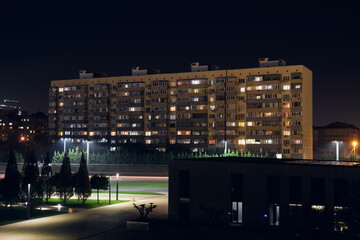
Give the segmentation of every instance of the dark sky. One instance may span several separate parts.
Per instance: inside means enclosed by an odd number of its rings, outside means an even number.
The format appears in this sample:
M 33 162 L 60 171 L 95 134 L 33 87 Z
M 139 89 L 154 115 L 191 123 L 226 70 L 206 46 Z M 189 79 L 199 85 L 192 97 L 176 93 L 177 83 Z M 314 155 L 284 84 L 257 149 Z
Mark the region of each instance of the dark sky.
M 107 72 L 110 76 L 129 75 L 131 67 L 139 65 L 143 67 L 160 69 L 162 73 L 189 71 L 190 62 L 199 61 L 203 64 L 217 64 L 221 69 L 257 67 L 259 57 L 282 58 L 290 65 L 303 64 L 312 70 L 314 75 L 314 125 L 323 125 L 336 121 L 343 121 L 360 126 L 359 93 L 360 81 L 359 77 L 360 39 L 359 16 L 355 6 L 328 3 L 316 5 L 277 3 L 270 1 L 266 4 L 254 1 L 254 4 L 234 5 L 230 2 L 220 2 L 211 6 L 209 1 L 202 6 L 189 3 L 182 5 L 141 5 L 141 3 L 110 5 L 100 2 L 96 5 L 46 6 L 2 6 L 0 11 L 0 98 L 18 99 L 23 109 L 30 112 L 47 111 L 48 89 L 51 80 L 77 78 L 79 69 L 86 69 L 91 72 Z

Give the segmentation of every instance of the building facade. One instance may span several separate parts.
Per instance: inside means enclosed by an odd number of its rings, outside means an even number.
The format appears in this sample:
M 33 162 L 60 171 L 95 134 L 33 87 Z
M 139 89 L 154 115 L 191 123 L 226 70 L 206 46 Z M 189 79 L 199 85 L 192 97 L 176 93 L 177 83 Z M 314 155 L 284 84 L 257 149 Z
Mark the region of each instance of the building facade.
M 49 93 L 49 132 L 53 139 L 66 138 L 107 142 L 113 145 L 129 142 L 141 142 L 159 150 L 165 150 L 170 144 L 180 144 L 188 147 L 193 151 L 207 151 L 211 149 L 224 149 L 225 141 L 229 149 L 241 152 L 280 154 L 286 158 L 312 159 L 312 72 L 303 65 L 286 66 L 282 59 L 275 67 L 272 60 L 270 66 L 266 66 L 267 58 L 258 62 L 264 67 L 244 69 L 218 70 L 217 66 L 201 66 L 197 63 L 191 65 L 191 72 L 161 74 L 156 70 L 153 75 L 149 71 L 133 68 L 133 76 L 88 78 L 52 81 Z
M 341 232 L 343 221 L 340 214 L 336 214 L 351 204 L 351 196 L 356 196 L 354 190 L 358 188 L 359 178 L 359 162 L 314 161 L 314 160 L 244 158 L 243 158 L 223 158 L 185 159 L 170 160 L 169 165 L 169 219 L 195 222 L 208 222 L 213 221 L 250 227 L 292 227 L 296 224 L 302 224 L 313 221 L 318 216 L 323 216 L 322 221 L 331 229 Z M 210 210 L 218 215 L 209 215 Z M 320 227 L 315 224 L 314 228 Z
M 355 158 L 355 155 L 358 155 L 357 147 L 360 140 L 360 129 L 353 125 L 342 122 L 335 122 L 324 126 L 318 127 L 314 127 L 314 158 L 319 159 L 335 159 L 336 155 L 336 143 L 334 142 L 339 142 L 339 158 L 344 159 Z

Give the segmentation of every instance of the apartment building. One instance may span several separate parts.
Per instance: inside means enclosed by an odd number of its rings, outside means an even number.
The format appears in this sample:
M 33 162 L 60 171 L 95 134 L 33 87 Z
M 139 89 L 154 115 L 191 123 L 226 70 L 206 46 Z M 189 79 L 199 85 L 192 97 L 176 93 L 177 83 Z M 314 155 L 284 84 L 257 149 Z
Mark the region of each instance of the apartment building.
M 191 72 L 160 74 L 159 70 L 153 71 L 137 68 L 132 68 L 132 76 L 104 77 L 92 77 L 91 73 L 77 79 L 52 81 L 49 93 L 49 132 L 52 139 L 69 138 L 76 140 L 82 139 L 110 143 L 113 149 L 120 143 L 140 142 L 159 150 L 165 150 L 169 145 L 180 144 L 188 147 L 193 151 L 208 151 L 212 149 L 224 149 L 225 141 L 229 149 L 245 152 L 278 154 L 285 158 L 312 158 L 312 72 L 303 65 L 287 66 L 284 60 L 273 61 L 266 58 L 259 60 L 259 68 L 219 70 L 217 66 L 195 63 L 191 65 Z M 87 72 L 81 71 L 82 76 Z

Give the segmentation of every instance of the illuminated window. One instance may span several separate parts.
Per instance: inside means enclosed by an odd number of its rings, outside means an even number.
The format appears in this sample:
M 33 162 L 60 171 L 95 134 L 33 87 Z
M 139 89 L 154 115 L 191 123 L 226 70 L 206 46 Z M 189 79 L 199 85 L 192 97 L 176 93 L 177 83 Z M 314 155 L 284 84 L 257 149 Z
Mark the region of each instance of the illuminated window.
M 239 139 L 238 142 L 239 145 L 245 145 L 245 139 Z
M 245 122 L 239 122 L 238 125 L 240 127 L 245 127 Z
M 171 106 L 170 109 L 170 111 L 176 111 L 176 107 L 175 106 Z
M 245 88 L 243 86 L 241 89 L 240 87 L 240 92 L 245 92 Z
M 247 122 L 247 126 L 254 126 L 254 122 Z
M 209 140 L 209 144 L 215 144 L 216 143 L 215 140 Z
M 290 131 L 286 130 L 287 131 L 283 131 L 283 135 L 286 136 L 290 136 Z
M 254 88 L 258 91 L 262 90 L 263 88 L 263 86 L 257 86 Z
M 283 108 L 290 108 L 290 103 L 283 103 Z
M 260 76 L 256 76 L 254 80 L 255 81 L 262 81 L 262 77 Z
M 191 135 L 191 131 L 177 131 L 177 135 Z
M 246 139 L 246 144 L 260 144 L 260 140 L 256 139 Z
M 290 85 L 284 85 L 283 88 L 283 90 L 290 90 Z
M 212 102 L 216 99 L 214 97 L 210 97 L 209 100 L 211 102 Z
M 111 136 L 116 136 L 116 132 L 114 131 L 112 131 L 111 134 Z
M 175 120 L 176 119 L 176 115 L 170 115 L 170 120 Z
M 151 144 L 151 139 L 150 141 L 149 139 L 145 141 L 147 145 L 148 144 Z
M 64 105 L 64 103 L 63 102 L 59 102 L 59 105 L 60 107 Z
M 59 92 L 63 92 L 65 90 L 63 88 L 59 88 Z
M 151 136 L 151 132 L 150 131 L 146 131 L 145 134 L 145 136 Z

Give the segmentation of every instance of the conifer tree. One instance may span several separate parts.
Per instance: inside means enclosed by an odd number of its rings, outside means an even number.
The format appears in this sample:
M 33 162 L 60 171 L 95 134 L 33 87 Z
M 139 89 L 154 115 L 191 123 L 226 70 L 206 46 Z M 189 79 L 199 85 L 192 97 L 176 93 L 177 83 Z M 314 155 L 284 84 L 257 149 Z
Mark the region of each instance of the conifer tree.
M 73 196 L 73 177 L 71 171 L 70 160 L 68 156 L 68 153 L 66 152 L 62 162 L 61 168 L 56 181 L 56 191 L 59 196 L 63 201 L 64 205 L 65 205 L 67 200 L 71 197 Z
M 51 177 L 52 175 L 51 159 L 50 158 L 49 152 L 47 152 L 47 155 L 46 155 L 42 169 L 41 175 L 44 177 Z
M 78 197 L 78 199 L 81 199 L 84 206 L 86 199 L 91 196 L 91 188 L 87 166 L 86 159 L 85 161 L 84 153 L 82 153 L 79 169 L 76 175 L 75 184 L 75 192 Z
M 104 189 L 104 190 L 108 189 L 109 184 L 109 180 L 108 178 L 103 176 L 93 175 L 90 181 L 91 183 L 91 188 L 93 189 L 97 189 L 97 201 L 99 205 L 99 189 Z
M 14 150 L 11 146 L 10 150 L 10 154 L 6 169 L 5 176 L 5 178 L 1 181 L 2 189 L 2 194 L 4 198 L 5 202 L 5 206 L 6 205 L 10 204 L 11 207 L 19 198 L 20 194 L 21 187 L 20 189 L 21 183 L 21 173 L 18 171 L 17 164 L 15 156 Z

